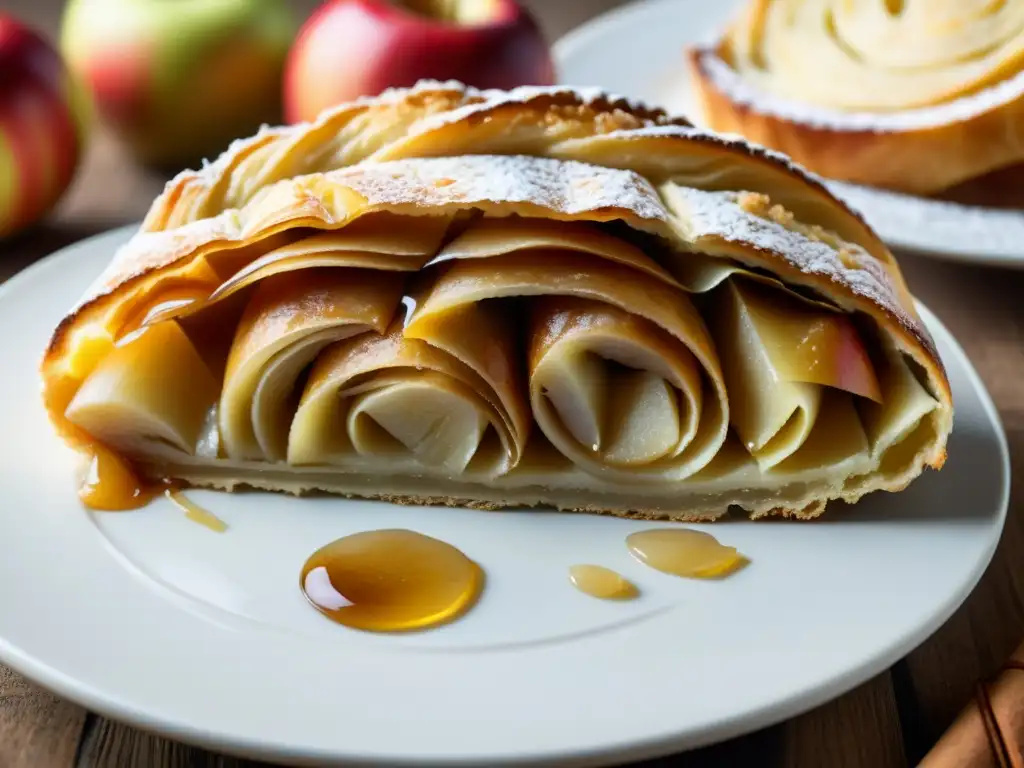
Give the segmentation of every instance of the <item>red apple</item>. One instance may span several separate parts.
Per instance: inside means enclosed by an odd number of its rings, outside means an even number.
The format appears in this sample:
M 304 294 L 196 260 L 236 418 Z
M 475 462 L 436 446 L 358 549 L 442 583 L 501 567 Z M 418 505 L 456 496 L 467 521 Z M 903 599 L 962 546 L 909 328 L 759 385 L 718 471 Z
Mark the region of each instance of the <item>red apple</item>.
M 521 85 L 551 85 L 554 75 L 550 51 L 534 19 L 514 0 L 329 0 L 306 22 L 290 52 L 286 66 L 284 92 L 285 117 L 290 123 L 312 119 L 326 107 L 394 87 L 411 86 L 419 79 L 456 80 L 481 88 L 509 89 Z
M 77 92 L 57 51 L 39 35 L 4 13 L 0 13 L 0 238 L 18 231 L 36 221 L 54 205 L 70 184 L 78 164 L 83 143 L 86 113 L 80 92 Z
M 181 167 L 218 154 L 231 140 L 251 135 L 261 124 L 280 120 L 280 80 L 286 55 L 297 26 L 287 0 L 69 0 L 64 14 L 61 46 L 70 68 L 79 74 L 92 93 L 99 113 L 142 163 L 169 168 Z

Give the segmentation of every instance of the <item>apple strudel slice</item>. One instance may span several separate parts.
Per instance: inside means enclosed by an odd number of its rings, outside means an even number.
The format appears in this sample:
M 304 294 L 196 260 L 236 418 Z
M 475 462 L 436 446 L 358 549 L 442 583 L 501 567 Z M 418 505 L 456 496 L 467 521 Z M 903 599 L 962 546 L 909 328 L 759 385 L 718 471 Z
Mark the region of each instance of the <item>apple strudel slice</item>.
M 941 467 L 953 415 L 950 391 L 941 362 L 890 253 L 854 214 L 785 160 L 606 97 L 555 89 L 483 94 L 449 84 L 428 84 L 342 108 L 315 124 L 295 126 L 237 146 L 203 172 L 182 174 L 155 204 L 146 228 L 125 245 L 55 331 L 42 362 L 45 403 L 60 434 L 82 451 L 117 457 L 145 477 L 229 490 L 243 486 L 300 493 L 312 490 L 401 501 L 497 508 L 526 505 L 686 520 L 717 518 L 736 505 L 750 514 L 814 517 L 833 499 L 855 500 L 874 490 L 900 491 L 928 466 Z M 321 133 L 322 125 L 353 109 L 362 110 L 359 127 Z
M 961 0 L 857 0 L 749 0 L 717 43 L 687 52 L 697 100 L 706 123 L 715 130 L 734 132 L 787 154 L 811 170 L 831 178 L 932 196 L 974 178 L 1024 163 L 1024 1 L 986 3 Z

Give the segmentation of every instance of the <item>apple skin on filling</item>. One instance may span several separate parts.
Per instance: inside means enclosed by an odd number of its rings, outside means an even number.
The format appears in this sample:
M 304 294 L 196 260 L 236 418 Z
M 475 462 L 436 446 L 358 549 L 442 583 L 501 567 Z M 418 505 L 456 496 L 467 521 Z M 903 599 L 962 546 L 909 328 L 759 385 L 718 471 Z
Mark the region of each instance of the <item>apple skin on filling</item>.
M 641 508 L 657 515 L 751 504 L 770 512 L 772 503 L 813 505 L 816 495 L 842 496 L 874 473 L 903 471 L 912 453 L 889 453 L 905 440 L 928 441 L 936 402 L 880 325 L 727 255 L 669 248 L 664 240 L 622 226 L 551 218 L 447 213 L 435 215 L 367 215 L 336 231 L 299 230 L 192 269 L 190 280 L 139 296 L 137 312 L 121 312 L 137 326 L 96 359 L 63 413 L 94 444 L 97 468 L 120 455 L 125 472 L 106 471 L 111 487 L 128 488 L 130 477 L 166 476 L 231 488 L 240 482 L 300 492 L 311 489 L 490 506 L 543 503 L 579 511 Z M 725 196 L 677 190 L 663 198 L 684 205 L 740 205 Z M 117 506 L 94 481 L 82 495 L 86 504 Z M 362 204 L 352 190 L 337 195 L 351 206 Z

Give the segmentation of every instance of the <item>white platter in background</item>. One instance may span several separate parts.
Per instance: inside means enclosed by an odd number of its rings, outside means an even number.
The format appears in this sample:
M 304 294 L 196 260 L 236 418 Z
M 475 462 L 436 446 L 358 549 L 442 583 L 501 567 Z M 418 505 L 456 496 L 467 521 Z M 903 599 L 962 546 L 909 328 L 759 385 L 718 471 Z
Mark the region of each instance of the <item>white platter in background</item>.
M 623 6 L 591 20 L 562 37 L 553 47 L 560 82 L 573 85 L 594 86 L 690 117 L 693 122 L 701 123 L 694 107 L 683 52 L 687 45 L 714 39 L 744 0 L 648 0 Z M 1024 212 L 958 204 L 828 180 L 831 190 L 860 213 L 891 247 L 965 263 L 1024 268 Z

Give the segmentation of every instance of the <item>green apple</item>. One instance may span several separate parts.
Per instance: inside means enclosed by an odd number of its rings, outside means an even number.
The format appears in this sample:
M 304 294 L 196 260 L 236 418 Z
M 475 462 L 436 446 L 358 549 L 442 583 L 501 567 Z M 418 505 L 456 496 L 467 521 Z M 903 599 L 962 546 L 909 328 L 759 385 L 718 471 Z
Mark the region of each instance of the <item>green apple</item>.
M 140 162 L 168 168 L 180 167 L 220 153 L 231 140 L 252 134 L 262 123 L 279 121 L 282 66 L 298 25 L 285 0 L 69 0 L 63 20 L 61 47 L 69 67 L 78 74 L 91 92 L 99 115 L 124 139 Z

